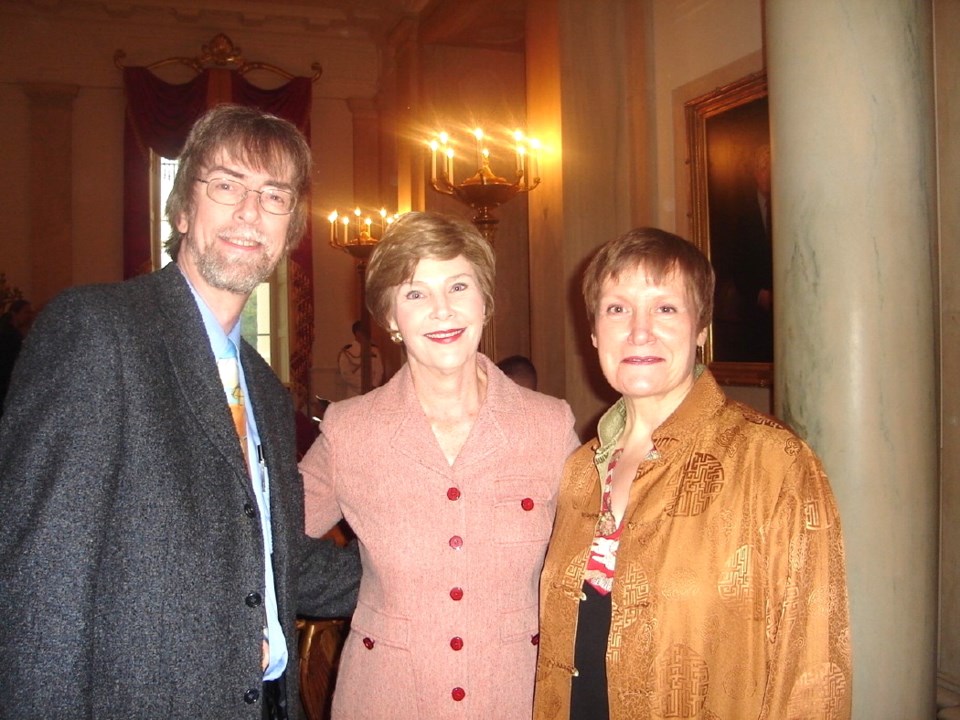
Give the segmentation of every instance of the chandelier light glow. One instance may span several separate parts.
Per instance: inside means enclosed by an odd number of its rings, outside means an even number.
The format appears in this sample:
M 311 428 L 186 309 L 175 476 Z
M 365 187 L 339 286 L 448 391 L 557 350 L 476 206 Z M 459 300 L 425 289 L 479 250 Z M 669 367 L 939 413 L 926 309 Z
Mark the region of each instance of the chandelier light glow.
M 335 208 L 327 217 L 330 224 L 329 246 L 345 251 L 361 263 L 366 262 L 388 226 L 398 218 L 397 214 L 388 214 L 385 208 L 372 212 L 364 212 L 358 205 L 352 212 L 342 214 Z
M 541 183 L 539 171 L 540 142 L 518 130 L 508 133 L 505 141 L 495 142 L 480 128 L 475 128 L 468 135 L 473 139 L 458 145 L 446 131 L 436 132 L 426 143 L 431 153 L 431 186 L 438 192 L 452 196 L 477 211 L 472 221 L 492 244 L 499 219 L 492 213 L 495 209 L 519 194 L 531 191 Z M 509 147 L 515 159 L 515 169 L 512 180 L 499 176 L 491 169 L 491 147 Z M 458 160 L 477 169 L 458 183 L 456 179 L 456 165 Z

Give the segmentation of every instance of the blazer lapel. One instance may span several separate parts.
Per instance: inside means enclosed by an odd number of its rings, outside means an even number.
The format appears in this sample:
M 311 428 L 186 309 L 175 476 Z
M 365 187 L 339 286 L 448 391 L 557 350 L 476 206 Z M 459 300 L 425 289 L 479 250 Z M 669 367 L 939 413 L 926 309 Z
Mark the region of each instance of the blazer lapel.
M 214 358 L 201 316 L 192 293 L 178 267 L 172 263 L 156 274 L 159 285 L 160 307 L 158 331 L 162 337 L 168 353 L 168 361 L 181 389 L 181 403 L 195 418 L 212 444 L 230 465 L 249 493 L 249 474 L 244 462 L 243 454 L 230 415 Z
M 417 398 L 409 366 L 405 364 L 389 382 L 378 390 L 372 412 L 376 416 L 382 419 L 383 437 L 389 438 L 391 451 L 396 452 L 428 470 L 443 476 L 449 475 L 450 467 L 434 437 L 428 421 Z
M 509 438 L 505 427 L 508 417 L 519 412 L 519 391 L 514 383 L 498 372 L 494 372 L 492 363 L 484 355 L 478 355 L 478 362 L 487 373 L 487 394 L 472 430 L 457 459 L 456 466 L 464 469 L 487 462 L 490 457 L 502 452 L 509 444 Z
M 417 398 L 409 366 L 405 365 L 393 382 L 386 384 L 378 398 L 375 412 L 395 427 L 390 431 L 392 449 L 426 468 L 443 475 L 448 475 L 454 468 L 463 469 L 485 461 L 508 445 L 509 441 L 503 425 L 503 415 L 517 412 L 518 402 L 517 391 L 510 380 L 491 371 L 492 364 L 482 355 L 477 359 L 488 372 L 487 395 L 473 428 L 454 465 L 448 464 Z

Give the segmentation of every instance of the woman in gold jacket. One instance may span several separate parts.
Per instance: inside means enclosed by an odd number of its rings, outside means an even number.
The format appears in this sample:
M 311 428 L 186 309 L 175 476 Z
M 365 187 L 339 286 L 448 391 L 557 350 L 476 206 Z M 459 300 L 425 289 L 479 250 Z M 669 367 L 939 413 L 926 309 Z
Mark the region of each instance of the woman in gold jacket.
M 691 243 L 658 229 L 637 229 L 600 248 L 586 270 L 582 288 L 604 377 L 622 396 L 598 422 L 598 436 L 568 459 L 561 485 L 556 522 L 541 580 L 541 636 L 534 718 L 641 720 L 648 718 L 693 718 L 731 720 L 850 717 L 852 671 L 843 544 L 835 501 L 818 458 L 804 442 L 778 422 L 726 397 L 709 371 L 695 361 L 712 315 L 714 275 L 707 258 Z

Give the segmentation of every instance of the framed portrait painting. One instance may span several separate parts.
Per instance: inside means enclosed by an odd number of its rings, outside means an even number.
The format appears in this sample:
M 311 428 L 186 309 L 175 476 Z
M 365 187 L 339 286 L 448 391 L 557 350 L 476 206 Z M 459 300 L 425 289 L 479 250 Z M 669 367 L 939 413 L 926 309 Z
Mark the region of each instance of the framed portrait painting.
M 684 104 L 691 178 L 692 238 L 711 260 L 717 277 L 714 301 L 714 316 L 703 359 L 722 384 L 766 386 L 771 385 L 773 353 L 771 193 L 770 188 L 770 140 L 766 77 L 761 71 Z

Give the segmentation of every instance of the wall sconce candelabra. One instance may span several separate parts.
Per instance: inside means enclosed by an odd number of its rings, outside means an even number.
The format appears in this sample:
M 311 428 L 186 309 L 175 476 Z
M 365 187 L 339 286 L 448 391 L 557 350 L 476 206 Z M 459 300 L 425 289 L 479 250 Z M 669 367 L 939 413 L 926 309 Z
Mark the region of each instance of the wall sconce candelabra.
M 527 138 L 519 129 L 508 135 L 508 142 L 499 144 L 511 148 L 515 157 L 516 167 L 513 181 L 494 174 L 490 166 L 491 155 L 489 138 L 481 128 L 475 128 L 471 133 L 473 141 L 459 147 L 463 158 L 474 156 L 477 171 L 458 183 L 455 174 L 455 160 L 458 154 L 454 141 L 447 132 L 438 132 L 426 143 L 431 152 L 431 185 L 438 192 L 452 196 L 477 211 L 472 220 L 487 240 L 493 244 L 499 219 L 493 214 L 494 210 L 517 195 L 534 189 L 540 184 L 539 165 L 540 142 L 533 138 Z
M 361 392 L 364 393 L 372 389 L 372 357 L 370 345 L 371 332 L 369 312 L 366 305 L 365 276 L 367 264 L 374 249 L 388 226 L 397 219 L 397 214 L 389 215 L 384 207 L 375 212 L 363 212 L 358 205 L 352 212 L 341 215 L 335 208 L 327 217 L 330 223 L 330 232 L 329 243 L 331 247 L 344 251 L 356 260 L 356 266 L 359 278 L 359 290 L 360 320 L 364 331 L 361 340 Z
M 336 208 L 327 216 L 330 226 L 329 244 L 333 247 L 348 253 L 357 261 L 364 271 L 366 264 L 374 248 L 389 225 L 397 218 L 397 214 L 389 215 L 384 207 L 375 212 L 363 212 L 359 206 L 349 213 L 341 214 Z

